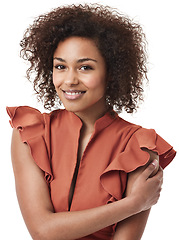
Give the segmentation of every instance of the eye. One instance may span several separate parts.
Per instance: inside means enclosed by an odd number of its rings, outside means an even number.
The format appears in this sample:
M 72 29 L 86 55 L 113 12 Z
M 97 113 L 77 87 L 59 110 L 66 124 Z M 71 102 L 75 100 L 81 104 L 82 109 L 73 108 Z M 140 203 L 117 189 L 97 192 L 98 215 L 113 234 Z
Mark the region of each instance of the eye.
M 85 71 L 89 70 L 93 70 L 94 69 L 90 66 L 88 65 L 84 65 L 80 67 L 80 70 Z
M 54 66 L 56 68 L 54 69 L 63 70 L 66 68 L 65 66 L 60 64 L 59 66 L 59 64 Z

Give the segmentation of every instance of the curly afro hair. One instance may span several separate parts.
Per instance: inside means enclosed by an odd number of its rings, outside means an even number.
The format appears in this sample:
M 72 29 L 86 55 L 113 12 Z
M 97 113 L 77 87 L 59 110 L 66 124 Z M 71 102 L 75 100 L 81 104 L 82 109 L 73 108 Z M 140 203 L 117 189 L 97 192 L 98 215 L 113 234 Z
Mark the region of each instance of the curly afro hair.
M 59 43 L 72 36 L 76 36 L 88 38 L 94 40 L 106 63 L 107 69 L 107 78 L 106 101 L 109 105 L 113 107 L 120 113 L 123 109 L 131 113 L 137 109 L 138 105 L 143 99 L 143 80 L 147 78 L 146 55 L 146 43 L 145 36 L 140 25 L 132 21 L 127 17 L 117 12 L 115 9 L 97 4 L 87 5 L 80 5 L 61 6 L 53 10 L 49 13 L 39 16 L 26 31 L 20 44 L 21 48 L 21 57 L 30 62 L 30 66 L 27 71 L 27 78 L 33 82 L 34 89 L 37 94 L 39 100 L 43 102 L 45 108 L 50 110 L 53 107 L 59 106 L 60 100 L 57 94 L 52 80 L 53 64 L 53 55 Z

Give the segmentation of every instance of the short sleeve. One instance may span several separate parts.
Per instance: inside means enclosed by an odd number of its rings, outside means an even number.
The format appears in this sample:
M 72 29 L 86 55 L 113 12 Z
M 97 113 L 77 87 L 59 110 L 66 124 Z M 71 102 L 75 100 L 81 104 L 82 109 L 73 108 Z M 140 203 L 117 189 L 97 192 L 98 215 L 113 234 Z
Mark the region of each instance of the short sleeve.
M 118 200 L 122 198 L 122 194 L 123 194 L 126 187 L 127 173 L 131 172 L 138 168 L 138 167 L 143 166 L 149 161 L 150 157 L 148 153 L 142 150 L 142 148 L 146 148 L 155 152 L 159 155 L 159 162 L 160 166 L 164 169 L 173 159 L 175 157 L 176 153 L 172 146 L 168 143 L 161 137 L 152 129 L 139 128 L 130 138 L 123 152 L 119 152 L 100 177 L 101 183 L 104 189 L 114 198 Z
M 42 114 L 36 109 L 26 106 L 22 106 L 20 107 L 8 107 L 6 108 L 7 112 L 10 117 L 10 123 L 12 127 L 18 129 L 21 137 L 22 142 L 27 143 L 30 148 L 31 154 L 34 160 L 37 165 L 44 173 L 44 177 L 47 183 L 49 184 L 53 179 L 53 177 L 50 162 L 50 154 L 49 137 L 50 131 L 48 122 L 44 116 L 43 114 Z

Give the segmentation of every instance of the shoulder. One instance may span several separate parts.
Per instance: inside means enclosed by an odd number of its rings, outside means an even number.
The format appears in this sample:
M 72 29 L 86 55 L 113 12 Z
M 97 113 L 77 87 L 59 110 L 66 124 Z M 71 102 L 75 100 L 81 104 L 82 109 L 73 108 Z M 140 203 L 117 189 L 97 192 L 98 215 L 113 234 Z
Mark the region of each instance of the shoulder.
M 138 147 L 143 148 L 147 148 L 151 150 L 154 150 L 156 147 L 156 142 L 158 142 L 162 139 L 164 141 L 157 133 L 154 128 L 146 128 L 140 125 L 127 121 L 119 116 L 118 117 L 116 122 L 116 126 L 122 133 L 124 135 L 128 138 L 128 142 L 127 142 L 130 146 L 130 143 L 133 144 L 135 143 L 138 144 Z
M 7 112 L 12 121 L 16 124 L 17 122 L 21 121 L 21 122 L 26 124 L 27 125 L 31 125 L 32 123 L 41 122 L 43 121 L 44 116 L 50 117 L 56 115 L 60 111 L 62 110 L 55 110 L 49 113 L 41 113 L 38 109 L 30 107 L 31 106 L 18 106 L 16 107 L 6 107 Z
M 12 156 L 12 160 L 15 166 L 19 165 L 19 163 L 26 163 L 32 164 L 36 163 L 36 164 L 44 173 L 45 178 L 48 183 L 52 181 L 53 177 L 50 165 L 50 133 L 49 128 L 47 122 L 47 116 L 50 120 L 50 117 L 53 112 L 49 114 L 43 114 L 36 109 L 26 106 L 21 107 L 17 107 L 7 108 L 7 111 L 11 119 L 10 122 L 13 129 L 11 148 Z
M 145 128 L 139 125 L 134 124 L 123 119 L 118 117 L 116 122 L 118 130 L 116 132 L 120 131 L 120 139 L 124 147 L 124 150 L 120 156 L 124 168 L 128 173 L 133 171 L 139 167 L 144 166 L 149 162 L 150 158 L 155 158 L 158 156 L 160 165 L 163 169 L 172 161 L 176 154 L 176 152 L 170 144 L 159 135 L 157 133 L 154 129 Z
M 145 128 L 140 125 L 127 121 L 119 116 L 118 116 L 114 122 L 113 127 L 113 131 L 115 131 L 117 139 L 118 137 L 119 136 L 122 141 L 126 143 L 126 147 L 128 146 L 130 147 L 135 144 L 138 148 L 146 147 L 151 149 L 152 151 L 155 147 L 155 143 L 157 138 L 157 134 L 155 130 L 153 129 L 149 129 Z
M 10 123 L 12 127 L 23 131 L 27 131 L 27 129 L 32 131 L 37 129 L 39 130 L 45 127 L 48 127 L 52 120 L 57 118 L 56 117 L 60 114 L 61 116 L 63 112 L 63 110 L 55 110 L 49 113 L 41 113 L 38 109 L 27 106 L 20 106 L 16 107 L 6 107 L 6 110 L 10 118 Z

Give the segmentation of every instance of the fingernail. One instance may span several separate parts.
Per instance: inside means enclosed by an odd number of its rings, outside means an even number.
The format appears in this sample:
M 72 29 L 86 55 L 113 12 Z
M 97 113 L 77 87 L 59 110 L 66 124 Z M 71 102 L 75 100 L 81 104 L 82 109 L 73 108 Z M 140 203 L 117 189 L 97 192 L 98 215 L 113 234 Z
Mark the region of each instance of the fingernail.
M 154 160 L 153 161 L 151 164 L 154 165 L 155 169 L 158 165 L 158 160 L 156 159 Z

